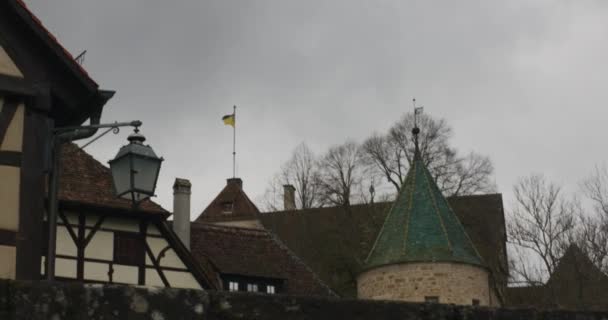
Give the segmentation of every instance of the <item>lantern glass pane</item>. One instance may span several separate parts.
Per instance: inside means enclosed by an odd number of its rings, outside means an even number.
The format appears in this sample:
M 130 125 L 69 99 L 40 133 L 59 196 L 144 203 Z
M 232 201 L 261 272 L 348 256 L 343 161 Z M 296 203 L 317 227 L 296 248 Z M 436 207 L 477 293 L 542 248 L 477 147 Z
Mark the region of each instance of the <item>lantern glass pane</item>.
M 149 195 L 153 195 L 155 190 L 155 185 L 157 177 L 159 171 L 160 163 L 158 160 L 154 159 L 139 157 L 134 157 L 133 161 L 134 173 L 134 188 L 138 191 Z
M 116 194 L 121 194 L 131 189 L 130 174 L 130 165 L 129 156 L 118 159 L 117 161 L 113 161 L 110 165 L 115 188 Z M 126 196 L 130 198 L 129 194 Z

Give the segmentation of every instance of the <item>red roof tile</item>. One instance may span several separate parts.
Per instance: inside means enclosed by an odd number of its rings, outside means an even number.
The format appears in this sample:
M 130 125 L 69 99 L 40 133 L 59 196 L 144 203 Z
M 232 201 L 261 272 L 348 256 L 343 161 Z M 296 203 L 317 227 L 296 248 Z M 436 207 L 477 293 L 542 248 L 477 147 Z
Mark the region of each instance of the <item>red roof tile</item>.
M 61 172 L 59 192 L 59 197 L 60 201 L 80 204 L 92 206 L 127 210 L 131 210 L 132 206 L 129 200 L 118 198 L 114 195 L 112 179 L 109 168 L 105 166 L 81 149 L 75 144 L 64 144 L 61 156 Z M 170 213 L 157 204 L 149 200 L 144 200 L 139 207 L 139 211 L 147 213 L 165 215 L 169 217 Z

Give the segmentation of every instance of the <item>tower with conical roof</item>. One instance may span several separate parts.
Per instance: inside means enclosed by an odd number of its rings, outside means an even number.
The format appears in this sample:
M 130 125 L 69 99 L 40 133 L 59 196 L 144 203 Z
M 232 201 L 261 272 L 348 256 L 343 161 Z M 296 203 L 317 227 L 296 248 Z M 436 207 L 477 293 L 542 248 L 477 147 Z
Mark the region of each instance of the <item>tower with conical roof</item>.
M 499 303 L 490 285 L 489 272 L 471 240 L 455 214 L 442 194 L 424 163 L 418 147 L 418 135 L 420 130 L 416 126 L 412 131 L 415 141 L 415 155 L 404 183 L 364 264 L 363 270 L 357 278 L 358 296 L 362 299 L 375 299 L 420 302 L 434 302 L 465 305 L 495 305 Z

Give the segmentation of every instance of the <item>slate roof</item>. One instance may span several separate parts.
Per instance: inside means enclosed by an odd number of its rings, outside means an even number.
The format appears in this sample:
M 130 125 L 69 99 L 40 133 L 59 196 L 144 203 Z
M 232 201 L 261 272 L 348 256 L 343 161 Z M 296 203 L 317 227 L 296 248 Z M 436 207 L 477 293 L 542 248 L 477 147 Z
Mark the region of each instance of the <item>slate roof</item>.
M 348 207 L 332 207 L 263 213 L 258 216 L 266 228 L 273 231 L 283 242 L 301 258 L 336 292 L 345 297 L 356 297 L 356 277 L 375 240 L 392 205 L 391 202 L 352 205 Z M 453 197 L 447 199 L 484 261 L 492 272 L 492 279 L 499 291 L 505 287 L 508 275 L 508 266 L 506 252 L 506 234 L 502 198 L 501 194 L 489 194 Z
M 226 221 L 236 220 L 257 219 L 257 217 L 260 212 L 253 202 L 249 198 L 243 190 L 243 184 L 241 178 L 229 178 L 225 186 L 216 197 L 203 211 L 195 220 L 197 222 L 203 222 Z M 230 214 L 225 213 L 226 205 L 227 206 L 232 209 Z
M 227 274 L 278 279 L 284 280 L 286 293 L 297 295 L 330 296 L 336 295 L 308 267 L 270 232 L 264 230 L 222 226 L 213 225 L 208 223 L 194 222 L 191 226 L 191 251 L 194 257 L 202 264 L 212 263 L 216 272 L 217 281 L 222 274 Z
M 437 186 L 417 151 L 407 175 L 403 186 L 387 216 L 383 226 L 364 264 L 364 269 L 369 269 L 385 265 L 409 262 L 456 262 L 483 266 L 482 259 L 471 241 L 462 225 Z
M 108 208 L 122 210 L 126 213 L 132 211 L 131 201 L 116 197 L 113 191 L 112 179 L 110 169 L 79 148 L 76 144 L 71 143 L 69 144 L 64 144 L 61 155 L 61 171 L 59 192 L 58 196 L 62 205 L 81 205 L 99 208 Z M 168 217 L 170 213 L 157 204 L 149 200 L 144 200 L 140 205 L 138 211 L 145 214 L 153 214 Z
M 562 309 L 596 311 L 608 311 L 608 276 L 595 266 L 587 256 L 575 245 L 571 245 L 559 262 L 553 273 L 545 285 L 539 286 L 520 287 L 506 288 L 506 301 L 508 306 L 515 307 L 532 307 L 542 309 Z

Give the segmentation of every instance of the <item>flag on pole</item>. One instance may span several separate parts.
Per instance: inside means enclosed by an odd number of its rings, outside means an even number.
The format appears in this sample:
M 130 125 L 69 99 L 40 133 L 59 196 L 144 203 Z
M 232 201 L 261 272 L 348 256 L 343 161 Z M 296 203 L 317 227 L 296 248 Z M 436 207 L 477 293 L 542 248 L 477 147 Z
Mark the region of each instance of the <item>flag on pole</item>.
M 226 115 L 222 117 L 222 119 L 225 125 L 229 125 L 230 126 L 235 127 L 235 114 L 229 114 L 231 115 Z
M 415 115 L 422 114 L 423 110 L 423 107 L 415 107 L 414 111 Z

